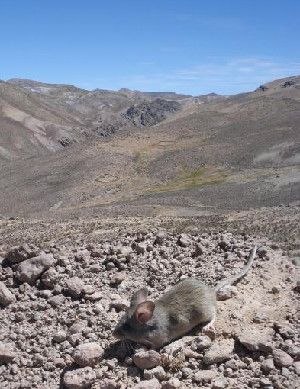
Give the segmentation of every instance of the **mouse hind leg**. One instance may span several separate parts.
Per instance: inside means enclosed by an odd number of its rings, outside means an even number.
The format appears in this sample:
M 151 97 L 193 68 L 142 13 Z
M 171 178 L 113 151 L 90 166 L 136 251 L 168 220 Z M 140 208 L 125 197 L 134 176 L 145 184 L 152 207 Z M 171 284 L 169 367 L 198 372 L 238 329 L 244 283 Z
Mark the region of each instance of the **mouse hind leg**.
M 214 310 L 211 320 L 202 328 L 202 331 L 203 333 L 208 335 L 211 334 L 215 335 L 215 329 L 214 325 L 216 318 L 216 310 Z

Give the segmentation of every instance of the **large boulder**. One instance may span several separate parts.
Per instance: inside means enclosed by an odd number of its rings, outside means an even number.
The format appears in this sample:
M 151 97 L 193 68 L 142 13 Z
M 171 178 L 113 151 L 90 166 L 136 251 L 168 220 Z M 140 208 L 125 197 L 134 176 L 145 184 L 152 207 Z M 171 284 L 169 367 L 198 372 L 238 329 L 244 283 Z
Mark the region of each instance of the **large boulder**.
M 52 254 L 41 253 L 39 256 L 28 259 L 24 261 L 19 264 L 16 272 L 16 276 L 18 280 L 22 282 L 26 282 L 31 285 L 35 283 L 38 278 L 48 269 L 52 266 L 55 265 L 56 261 Z
M 103 350 L 99 344 L 95 342 L 90 342 L 92 343 L 84 343 L 78 346 L 75 350 L 73 356 L 75 362 L 81 367 L 91 366 L 92 367 L 96 365 L 100 360 L 103 354 Z
M 8 305 L 14 301 L 15 299 L 14 295 L 13 295 L 3 282 L 0 281 L 0 306 L 2 306 L 4 307 Z

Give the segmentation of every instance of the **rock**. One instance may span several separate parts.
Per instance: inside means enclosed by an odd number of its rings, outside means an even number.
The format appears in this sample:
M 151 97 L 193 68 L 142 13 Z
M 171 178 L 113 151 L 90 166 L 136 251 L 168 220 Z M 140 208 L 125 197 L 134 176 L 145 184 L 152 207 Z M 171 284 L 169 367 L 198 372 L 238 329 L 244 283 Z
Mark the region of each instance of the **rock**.
M 275 369 L 274 362 L 272 358 L 268 358 L 266 359 L 261 363 L 261 367 L 262 371 L 266 373 L 270 373 L 271 371 Z
M 169 344 L 163 348 L 164 352 L 170 355 L 174 355 L 181 351 L 192 343 L 196 338 L 195 336 L 184 336 L 184 337 L 177 340 Z
M 18 280 L 22 282 L 26 282 L 31 285 L 33 285 L 37 279 L 41 276 L 41 274 L 55 264 L 56 262 L 52 254 L 41 253 L 39 256 L 28 259 L 24 261 L 19 264 L 16 272 L 16 276 Z
M 161 245 L 163 244 L 166 237 L 166 236 L 165 232 L 161 231 L 159 231 L 156 236 L 154 243 L 155 244 Z
M 217 300 L 222 301 L 224 301 L 233 297 L 237 295 L 237 288 L 234 286 L 230 285 L 226 285 L 224 286 L 218 290 L 217 289 L 216 297 L 217 295 Z
M 53 339 L 54 342 L 60 343 L 66 340 L 67 336 L 66 332 L 62 330 L 58 331 L 58 332 L 54 334 Z
M 167 378 L 167 374 L 162 366 L 158 366 L 154 368 L 149 370 L 145 370 L 144 374 L 144 378 L 148 380 L 153 378 L 157 378 L 160 381 L 162 381 L 166 379 Z
M 266 250 L 268 249 L 262 246 L 258 248 L 257 249 L 257 255 L 261 258 L 265 257 L 266 256 L 268 251 Z
M 192 345 L 192 349 L 195 350 L 202 351 L 210 347 L 212 343 L 211 339 L 208 336 L 204 335 L 203 336 L 199 336 L 195 339 L 193 340 Z
M 210 382 L 215 378 L 216 374 L 216 372 L 211 370 L 201 370 L 196 373 L 195 373 L 194 377 L 194 381 L 198 383 L 206 383 Z
M 213 382 L 212 385 L 212 389 L 221 389 L 226 388 L 227 384 L 226 379 L 223 377 L 218 377 L 220 378 L 216 378 Z
M 293 257 L 292 260 L 292 262 L 295 266 L 300 267 L 300 256 L 296 256 L 298 257 Z
M 83 294 L 84 288 L 84 282 L 78 277 L 74 277 L 69 279 L 66 281 L 66 286 L 65 290 L 67 294 L 74 298 L 79 298 Z
M 145 351 L 143 350 L 138 350 L 134 355 L 133 357 L 133 361 L 135 365 L 141 369 L 151 369 L 159 365 L 161 361 L 161 358 L 159 353 L 153 350 L 149 350 Z
M 139 254 L 144 254 L 146 252 L 146 248 L 145 244 L 141 243 L 134 243 L 132 246 L 132 247 L 136 252 L 139 256 Z
M 162 383 L 162 389 L 177 389 L 181 387 L 181 383 L 178 378 L 173 377 L 167 381 Z
M 188 247 L 190 245 L 190 241 L 187 235 L 185 234 L 181 234 L 178 238 L 177 243 L 179 246 L 184 247 Z
M 194 252 L 193 250 L 192 257 L 195 258 L 201 256 L 203 253 L 203 249 L 201 245 L 197 244 L 195 246 Z
M 42 274 L 41 280 L 43 284 L 46 288 L 53 289 L 57 283 L 58 275 L 57 271 L 53 268 L 51 268 L 47 270 Z
M 75 334 L 82 333 L 85 328 L 87 328 L 87 324 L 88 325 L 87 321 L 77 321 L 71 325 L 68 330 L 69 334 Z
M 115 308 L 117 312 L 127 309 L 129 306 L 129 305 L 128 301 L 124 299 L 121 296 L 114 294 L 110 296 L 110 309 Z
M 25 245 L 13 247 L 6 255 L 5 257 L 5 261 L 10 265 L 16 264 L 26 260 L 27 259 L 36 256 L 36 252 L 30 248 L 27 244 L 23 244 Z
M 91 388 L 92 385 L 96 379 L 96 374 L 94 370 L 90 367 L 84 367 L 86 368 L 81 368 L 76 370 L 68 371 L 64 374 L 63 379 L 64 386 L 68 389 L 86 389 Z
M 133 387 L 132 389 L 161 389 L 161 385 L 157 379 L 155 378 L 152 379 L 147 381 L 142 381 Z
M 102 378 L 100 384 L 99 389 L 115 389 L 119 388 L 119 385 L 114 381 L 110 379 L 106 379 L 102 380 Z
M 206 352 L 204 356 L 203 361 L 206 365 L 209 365 L 225 361 L 231 358 L 234 348 L 234 340 L 230 338 L 231 339 L 224 339 L 218 342 L 212 344 L 211 348 L 207 351 Z
M 61 295 L 57 295 L 49 298 L 47 301 L 51 306 L 56 307 L 57 307 L 63 304 L 66 299 L 63 295 L 59 294 Z
M 103 350 L 98 343 L 94 342 L 90 342 L 92 343 L 84 343 L 78 346 L 75 350 L 73 354 L 74 361 L 81 367 L 91 366 L 92 367 L 96 365 L 100 360 L 103 354 Z
M 273 349 L 272 342 L 272 337 L 273 333 L 269 330 L 264 330 L 266 329 L 260 330 L 255 328 L 251 329 L 252 328 L 246 328 L 238 337 L 238 339 L 242 345 L 251 351 L 260 351 L 266 353 L 272 353 Z
M 16 355 L 11 346 L 0 342 L 0 365 L 5 364 L 12 362 Z
M 225 239 L 221 240 L 218 244 L 218 245 L 223 251 L 227 251 L 230 246 L 230 243 L 226 240 Z
M 276 366 L 281 367 L 287 367 L 292 365 L 293 363 L 293 358 L 288 354 L 282 350 L 278 349 L 277 349 L 273 351 L 274 362 Z
M 6 286 L 3 282 L 0 281 L 0 305 L 4 307 L 9 305 L 10 304 L 15 301 L 15 297 L 14 296 Z
M 295 286 L 294 289 L 295 292 L 300 293 L 300 281 L 297 281 Z
M 296 361 L 295 363 L 294 361 L 294 366 L 295 372 L 299 377 L 300 375 L 300 361 Z
M 112 286 L 116 286 L 121 284 L 126 278 L 126 273 L 124 272 L 120 272 L 118 273 L 111 279 L 110 283 Z

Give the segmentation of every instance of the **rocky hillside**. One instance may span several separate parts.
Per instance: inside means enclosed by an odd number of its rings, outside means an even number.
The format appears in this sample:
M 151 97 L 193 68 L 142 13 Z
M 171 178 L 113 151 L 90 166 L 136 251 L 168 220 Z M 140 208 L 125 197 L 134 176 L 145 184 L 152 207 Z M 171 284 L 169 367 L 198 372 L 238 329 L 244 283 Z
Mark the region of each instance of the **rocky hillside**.
M 145 93 L 127 90 L 121 90 L 117 92 L 97 89 L 93 91 L 89 91 L 75 87 L 71 85 L 48 84 L 30 80 L 15 79 L 0 83 L 0 159 L 7 160 L 49 154 L 72 144 L 84 142 L 87 138 L 110 135 L 122 129 L 132 126 L 132 118 L 124 114 L 131 107 L 142 104 L 141 120 L 135 120 L 136 126 L 154 125 L 165 119 L 169 114 L 179 110 L 181 106 L 189 97 L 170 93 Z
M 126 90 L 115 92 L 99 90 L 89 92 L 74 87 L 18 81 L 1 83 L 2 92 L 1 141 L 2 162 L 0 168 L 0 213 L 9 216 L 30 216 L 52 218 L 103 215 L 157 215 L 192 216 L 236 210 L 293 204 L 300 200 L 300 130 L 300 77 L 291 77 L 266 84 L 252 92 L 227 97 L 211 96 L 193 98 L 168 94 L 173 100 L 162 99 L 156 94 L 143 94 Z
M 0 258 L 0 386 L 10 388 L 83 388 L 101 389 L 116 388 L 152 389 L 223 388 L 281 388 L 294 389 L 298 387 L 300 371 L 299 333 L 297 329 L 297 299 L 299 295 L 299 285 L 296 281 L 296 268 L 277 244 L 267 239 L 223 230 L 217 232 L 194 229 L 193 233 L 178 234 L 173 231 L 146 227 L 134 233 L 127 222 L 126 230 L 106 239 L 97 237 L 97 225 L 83 234 L 67 233 L 71 225 L 57 225 L 55 229 L 56 240 L 50 240 L 49 229 L 41 224 L 37 234 L 44 234 L 43 240 L 30 233 L 31 243 L 15 247 L 2 243 Z M 246 261 L 253 244 L 259 245 L 258 255 L 250 272 L 236 287 L 227 287 L 219 294 L 218 311 L 214 332 L 203 334 L 201 328 L 157 351 L 150 351 L 138 344 L 117 342 L 112 333 L 119 319 L 128 306 L 132 292 L 143 286 L 147 286 L 153 299 L 164 294 L 166 289 L 185 277 L 197 277 L 213 286 L 220 280 L 236 274 Z M 87 224 L 81 222 L 81 228 L 89 229 Z

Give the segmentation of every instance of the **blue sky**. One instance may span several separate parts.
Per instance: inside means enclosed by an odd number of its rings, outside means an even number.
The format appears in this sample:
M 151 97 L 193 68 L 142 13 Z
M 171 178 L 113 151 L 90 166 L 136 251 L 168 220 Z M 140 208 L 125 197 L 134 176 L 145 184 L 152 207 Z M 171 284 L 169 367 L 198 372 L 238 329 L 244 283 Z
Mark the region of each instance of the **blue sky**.
M 13 77 L 26 78 L 55 83 L 69 83 L 88 89 L 100 88 L 117 89 L 123 87 L 148 91 L 176 91 L 195 95 L 213 92 L 228 94 L 255 89 L 259 85 L 270 80 L 300 73 L 300 0 L 124 0 L 0 0 L 0 79 L 8 79 Z

